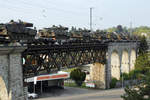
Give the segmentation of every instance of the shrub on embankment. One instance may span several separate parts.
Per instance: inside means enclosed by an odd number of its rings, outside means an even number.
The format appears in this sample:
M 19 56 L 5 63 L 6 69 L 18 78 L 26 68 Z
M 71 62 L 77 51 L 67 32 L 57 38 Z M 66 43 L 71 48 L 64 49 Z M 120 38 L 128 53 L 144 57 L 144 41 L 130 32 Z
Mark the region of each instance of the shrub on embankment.
M 81 71 L 81 69 L 77 68 L 78 69 L 73 69 L 75 70 L 71 71 L 70 76 L 71 80 L 72 78 L 78 86 L 81 86 L 85 79 L 86 75 L 86 73 Z

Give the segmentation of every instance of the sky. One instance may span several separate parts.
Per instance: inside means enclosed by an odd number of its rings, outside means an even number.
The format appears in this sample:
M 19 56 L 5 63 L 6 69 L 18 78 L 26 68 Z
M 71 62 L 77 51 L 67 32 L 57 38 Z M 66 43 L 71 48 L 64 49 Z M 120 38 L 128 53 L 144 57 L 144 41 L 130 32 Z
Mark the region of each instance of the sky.
M 62 25 L 68 27 L 74 26 L 77 27 L 86 28 L 90 29 L 90 9 L 92 6 L 92 27 L 94 30 L 97 29 L 104 29 L 119 25 L 124 25 L 122 26 L 130 27 L 130 26 L 132 22 L 132 27 L 145 26 L 150 26 L 150 8 L 149 3 L 150 5 L 150 0 L 0 0 L 0 23 L 4 23 L 8 22 L 12 19 L 16 21 L 20 20 L 33 23 L 36 28 L 39 29 L 46 27 L 50 27 L 53 25 Z

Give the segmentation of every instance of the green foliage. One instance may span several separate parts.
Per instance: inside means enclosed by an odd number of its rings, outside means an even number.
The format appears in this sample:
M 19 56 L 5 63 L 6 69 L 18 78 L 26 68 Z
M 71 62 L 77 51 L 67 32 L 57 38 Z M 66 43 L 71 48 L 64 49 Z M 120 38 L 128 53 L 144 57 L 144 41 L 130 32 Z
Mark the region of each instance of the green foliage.
M 128 73 L 123 73 L 120 77 L 120 79 L 121 81 L 123 76 L 123 80 L 127 80 L 138 79 L 140 78 L 140 74 L 143 72 L 139 69 L 135 69 L 133 70 Z
M 141 83 L 136 86 L 131 88 L 127 87 L 125 89 L 125 94 L 121 96 L 124 100 L 150 100 L 150 73 L 148 72 L 144 75 L 143 73 L 142 78 L 142 79 Z
M 148 47 L 147 40 L 146 42 L 146 38 L 147 37 L 144 36 L 140 37 L 140 41 L 139 50 L 138 54 L 141 55 L 145 54 L 146 52 L 147 54 Z
M 109 33 L 114 32 L 121 33 L 121 32 L 125 33 L 129 33 L 129 31 L 126 27 L 122 27 L 121 25 L 116 26 L 118 27 L 114 27 L 107 29 L 107 32 L 111 32 Z
M 123 98 L 125 100 L 142 100 L 142 98 L 134 88 L 133 90 L 128 87 L 127 87 L 123 90 L 125 90 L 125 94 L 120 97 Z
M 73 69 L 75 70 L 71 71 L 70 75 L 71 79 L 73 79 L 78 86 L 81 86 L 83 82 L 84 81 L 86 76 L 85 72 L 82 72 L 81 69 L 77 68 L 78 69 Z
M 108 31 L 106 32 L 110 32 L 111 33 L 116 31 L 116 27 L 113 27 L 106 30 Z
M 150 56 L 150 55 L 143 50 L 143 52 L 141 49 L 141 52 L 139 56 L 137 57 L 135 65 L 135 70 L 131 71 L 129 74 L 130 78 L 131 76 L 139 79 L 140 79 L 141 83 L 135 86 L 136 87 L 132 87 L 128 88 L 130 87 L 125 88 L 125 94 L 122 96 L 121 97 L 125 100 L 150 100 L 150 58 L 149 60 Z
M 135 34 L 141 36 L 142 33 L 145 33 L 150 36 L 149 34 L 150 32 L 150 27 L 145 26 L 141 26 L 133 29 L 133 34 Z
M 110 88 L 115 88 L 116 84 L 118 81 L 116 78 L 112 78 L 111 82 L 110 83 Z
M 129 72 L 129 79 L 139 79 L 140 78 L 141 70 L 137 69 L 135 69 Z
M 147 72 L 150 68 L 150 57 L 149 59 L 150 55 L 150 54 L 142 54 L 144 55 L 139 55 L 136 60 L 135 65 L 135 67 L 136 69 L 141 71 L 142 74 L 143 72 L 143 74 Z
M 150 37 L 150 27 L 145 26 L 135 27 L 137 28 L 132 28 L 132 30 L 131 29 L 131 28 L 122 27 L 122 30 L 119 24 L 117 27 L 108 28 L 107 31 L 108 32 L 121 32 L 128 33 L 132 31 L 132 33 L 133 34 L 139 36 L 141 36 L 142 33 L 146 33 L 148 37 L 149 35 Z M 119 26 L 119 27 L 118 28 L 118 26 Z
M 68 68 L 70 69 L 66 69 L 62 71 L 69 72 L 70 72 L 74 70 L 74 69 L 78 69 L 76 68 Z
M 122 76 L 123 78 L 123 80 L 129 80 L 130 79 L 129 74 L 125 73 L 123 73 L 123 75 L 122 73 L 120 78 L 122 81 Z
M 64 85 L 65 86 L 70 87 L 79 87 L 79 86 L 76 85 L 78 84 L 74 83 L 65 82 Z M 80 87 L 80 88 L 89 88 L 87 87 L 86 86 L 85 82 L 84 81 L 83 83 Z

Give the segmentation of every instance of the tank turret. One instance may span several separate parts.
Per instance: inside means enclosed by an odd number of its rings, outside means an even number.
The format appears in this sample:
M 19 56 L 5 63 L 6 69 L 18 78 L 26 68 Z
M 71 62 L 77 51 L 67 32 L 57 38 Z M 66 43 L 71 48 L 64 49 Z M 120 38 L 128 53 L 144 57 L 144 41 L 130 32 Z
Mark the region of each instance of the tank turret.
M 53 24 L 53 26 L 49 28 L 45 28 L 41 30 L 40 29 L 38 33 L 39 37 L 51 38 L 62 39 L 66 38 L 65 39 L 69 38 L 68 37 L 68 28 L 67 27 L 59 26 L 54 26 Z
M 34 26 L 33 25 L 32 23 L 23 22 L 19 21 L 19 22 L 10 21 L 9 23 L 4 24 L 0 24 L 0 36 L 2 40 L 2 38 L 4 39 L 12 41 L 13 40 L 19 41 L 22 40 L 27 40 L 35 38 L 35 36 L 37 33 L 37 31 L 35 29 L 29 28 Z

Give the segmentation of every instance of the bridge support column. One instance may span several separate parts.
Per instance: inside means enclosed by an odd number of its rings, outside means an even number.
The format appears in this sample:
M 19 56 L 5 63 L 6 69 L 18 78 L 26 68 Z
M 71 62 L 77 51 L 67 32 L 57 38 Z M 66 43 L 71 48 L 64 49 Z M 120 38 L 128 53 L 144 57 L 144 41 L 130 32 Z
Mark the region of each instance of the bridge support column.
M 12 96 L 12 100 L 24 100 L 23 85 L 23 80 L 22 63 L 21 52 L 22 52 L 27 48 L 23 47 L 9 46 L 3 47 L 5 46 L 1 47 L 0 48 L 0 76 L 2 76 L 6 85 L 7 91 L 10 92 L 11 90 Z
M 131 70 L 131 50 L 129 51 L 128 52 L 129 64 L 129 73 Z
M 91 65 L 91 71 L 90 72 L 91 76 L 91 80 L 93 80 L 97 88 L 104 89 L 106 89 L 105 74 L 105 65 L 104 65 L 100 63 L 95 63 Z

